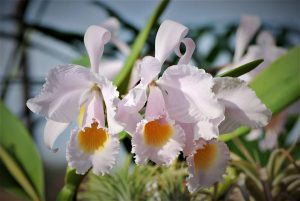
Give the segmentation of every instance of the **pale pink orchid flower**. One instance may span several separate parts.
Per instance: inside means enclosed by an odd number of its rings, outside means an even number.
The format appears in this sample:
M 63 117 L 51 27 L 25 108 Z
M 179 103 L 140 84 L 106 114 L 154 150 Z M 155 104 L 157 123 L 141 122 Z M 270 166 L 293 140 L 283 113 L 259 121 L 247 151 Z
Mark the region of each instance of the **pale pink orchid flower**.
M 263 63 L 248 73 L 239 77 L 247 83 L 250 83 L 260 72 L 271 64 L 275 60 L 286 52 L 286 49 L 276 46 L 276 42 L 272 34 L 266 31 L 263 31 L 259 33 L 256 40 L 256 44 L 248 46 L 249 43 L 259 28 L 261 23 L 259 17 L 255 16 L 242 16 L 241 20 L 240 25 L 237 31 L 236 42 L 236 48 L 234 56 L 234 63 L 221 71 L 229 70 L 257 59 L 264 59 Z M 277 139 L 280 133 L 284 132 L 284 127 L 288 112 L 284 111 L 279 114 L 273 117 L 270 121 L 269 125 L 264 128 L 253 129 L 247 136 L 247 140 L 254 140 L 260 138 L 265 131 L 265 138 L 259 142 L 261 150 L 273 149 L 277 144 Z
M 271 113 L 263 103 L 259 99 L 251 88 L 249 88 L 246 82 L 238 78 L 224 77 L 215 77 L 213 81 L 212 91 L 219 104 L 221 104 L 224 108 L 224 116 L 221 116 L 204 121 L 198 121 L 195 127 L 195 123 L 180 122 L 179 125 L 184 129 L 186 140 L 183 152 L 187 159 L 189 176 L 187 180 L 187 185 L 190 192 L 194 192 L 204 187 L 209 187 L 215 183 L 222 181 L 229 159 L 229 151 L 225 143 L 217 141 L 218 134 L 231 132 L 243 125 L 253 128 L 260 128 L 267 125 L 271 117 Z M 244 35 L 254 35 L 256 30 L 260 23 L 256 17 L 250 17 L 250 19 L 243 18 L 241 23 L 247 25 L 252 19 L 253 23 L 249 26 L 239 30 L 239 36 L 236 37 L 243 39 L 243 43 L 238 45 L 237 49 L 242 55 L 243 49 L 251 41 Z
M 133 153 L 135 154 L 135 161 L 139 164 L 144 164 L 149 160 L 161 165 L 170 165 L 185 145 L 184 132 L 180 124 L 186 124 L 193 127 L 192 129 L 194 131 L 194 127 L 201 126 L 202 135 L 210 140 L 218 134 L 213 132 L 213 136 L 207 136 L 206 127 L 215 127 L 213 124 L 215 119 L 223 119 L 224 108 L 217 101 L 212 92 L 213 82 L 212 76 L 194 66 L 186 65 L 190 60 L 195 47 L 194 42 L 189 38 L 185 38 L 188 31 L 186 27 L 174 21 L 166 20 L 161 25 L 158 31 L 155 42 L 155 57 L 148 56 L 143 59 L 141 63 L 140 70 L 141 82 L 127 94 L 118 106 L 117 118 L 132 136 Z M 158 76 L 161 71 L 162 66 L 169 55 L 174 52 L 180 57 L 178 65 L 168 67 L 159 79 Z M 182 42 L 185 46 L 187 51 L 183 54 L 179 51 L 179 47 Z M 145 107 L 145 114 L 144 119 L 140 112 Z M 196 132 L 190 132 L 190 138 L 193 139 Z M 198 140 L 201 135 L 195 137 Z
M 193 150 L 191 154 L 187 158 L 188 169 L 189 175 L 187 179 L 187 185 L 188 189 L 192 194 L 202 188 L 206 188 L 210 187 L 217 182 L 221 182 L 223 178 L 223 174 L 224 174 L 229 163 L 230 158 L 230 154 L 229 150 L 227 146 L 224 142 L 218 141 L 215 139 L 209 140 L 205 140 L 201 138 L 195 142 L 195 146 L 193 146 Z
M 217 78 L 214 78 L 214 85 L 212 89 L 219 103 L 223 105 L 225 109 L 224 113 L 225 118 L 211 120 L 216 127 L 208 127 L 203 124 L 196 131 L 193 124 L 180 123 L 179 125 L 184 129 L 186 138 L 185 146 L 183 152 L 187 159 L 189 176 L 187 180 L 187 185 L 190 192 L 194 192 L 204 187 L 209 187 L 217 182 L 222 181 L 229 159 L 229 150 L 224 142 L 217 141 L 216 137 L 214 137 L 212 130 L 215 129 L 215 132 L 226 133 L 230 132 L 243 125 L 246 125 L 253 128 L 259 128 L 267 125 L 271 116 L 271 112 L 267 108 L 257 97 L 254 91 L 248 87 L 246 83 L 238 78 L 224 77 Z M 201 135 L 198 140 L 194 137 Z M 207 136 L 212 137 L 210 140 Z
M 51 70 L 46 77 L 46 81 L 40 94 L 37 96 L 27 101 L 27 105 L 31 111 L 40 115 L 46 117 L 47 121 L 44 132 L 44 137 L 46 145 L 51 149 L 57 151 L 53 146 L 56 139 L 68 126 L 72 122 L 79 116 L 79 128 L 72 131 L 70 140 L 67 149 L 67 160 L 70 167 L 75 168 L 78 174 L 85 174 L 92 166 L 92 171 L 96 174 L 102 174 L 109 173 L 116 161 L 119 150 L 119 145 L 118 134 L 123 128 L 118 124 L 114 118 L 119 95 L 112 83 L 101 71 L 100 59 L 102 56 L 105 44 L 110 40 L 111 36 L 110 32 L 103 28 L 98 26 L 90 26 L 87 30 L 84 37 L 84 42 L 90 59 L 91 67 L 90 69 L 80 66 L 71 64 L 59 66 Z M 79 115 L 81 112 L 83 116 Z

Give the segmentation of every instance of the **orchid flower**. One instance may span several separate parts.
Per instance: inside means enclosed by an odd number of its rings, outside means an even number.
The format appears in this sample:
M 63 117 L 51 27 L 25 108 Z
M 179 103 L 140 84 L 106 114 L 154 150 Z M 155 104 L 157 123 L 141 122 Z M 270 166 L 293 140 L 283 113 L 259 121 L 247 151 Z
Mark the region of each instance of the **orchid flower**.
M 35 113 L 46 117 L 47 121 L 44 132 L 44 137 L 46 145 L 51 149 L 57 151 L 53 146 L 56 139 L 77 116 L 79 116 L 79 128 L 72 131 L 70 140 L 67 149 L 67 159 L 69 166 L 75 168 L 78 174 L 85 174 L 93 165 L 93 173 L 100 174 L 108 173 L 116 162 L 116 158 L 119 150 L 119 143 L 117 133 L 123 129 L 114 119 L 116 107 L 115 106 L 118 100 L 118 93 L 111 81 L 109 81 L 101 71 L 100 59 L 102 56 L 105 44 L 110 40 L 111 34 L 104 28 L 97 26 L 90 26 L 87 30 L 84 37 L 84 42 L 90 59 L 91 67 L 90 69 L 80 66 L 71 64 L 59 66 L 50 71 L 46 77 L 46 81 L 40 94 L 37 96 L 27 101 L 28 108 Z
M 119 104 L 117 118 L 122 122 L 126 129 L 132 136 L 132 140 L 133 148 L 132 152 L 136 154 L 136 162 L 139 164 L 145 164 L 149 159 L 159 164 L 168 165 L 176 158 L 184 145 L 184 133 L 178 122 L 189 123 L 195 123 L 199 121 L 208 122 L 208 120 L 222 117 L 223 113 L 223 108 L 214 97 L 211 89 L 213 85 L 213 80 L 211 76 L 203 71 L 193 66 L 187 65 L 195 48 L 194 42 L 189 38 L 185 38 L 188 31 L 186 27 L 173 21 L 167 20 L 162 23 L 157 34 L 155 44 L 155 57 L 147 56 L 142 60 L 140 68 L 141 82 L 127 94 Z M 169 67 L 165 71 L 162 76 L 158 79 L 161 68 L 166 59 L 174 51 L 180 58 L 178 65 Z M 179 46 L 182 42 L 186 47 L 186 52 L 182 55 L 179 50 Z M 139 113 L 144 106 L 146 102 L 145 120 Z M 199 90 L 199 94 L 194 92 Z
M 257 37 L 256 44 L 248 47 L 249 42 L 257 31 L 260 25 L 260 21 L 259 17 L 253 16 L 242 16 L 240 25 L 237 31 L 236 42 L 236 48 L 234 58 L 234 63 L 226 69 L 234 68 L 249 62 L 260 58 L 264 59 L 263 63 L 253 70 L 248 73 L 244 75 L 240 76 L 240 78 L 248 83 L 252 81 L 256 76 L 258 74 L 280 56 L 286 52 L 286 50 L 282 48 L 276 46 L 274 37 L 267 31 L 263 31 L 259 33 Z M 277 143 L 277 139 L 279 134 L 283 131 L 287 112 L 282 112 L 271 119 L 269 125 L 265 127 L 266 138 L 260 142 L 260 146 L 262 150 L 270 149 L 274 147 Z M 253 129 L 247 137 L 247 139 L 252 140 L 259 138 L 263 133 L 263 129 Z M 247 48 L 248 49 L 244 57 L 243 54 Z M 255 128 L 255 126 L 250 126 L 251 128 Z
M 187 182 L 188 190 L 193 193 L 201 188 L 205 187 L 209 187 L 217 182 L 219 182 L 222 180 L 222 176 L 225 172 L 226 168 L 228 165 L 230 159 L 230 155 L 229 150 L 225 143 L 218 141 L 214 139 L 206 141 L 201 138 L 194 144 L 193 151 L 187 158 L 188 169 L 189 175 Z
M 149 159 L 161 165 L 170 165 L 182 149 L 184 141 L 184 134 L 182 129 L 170 117 L 166 109 L 164 93 L 157 83 L 157 77 L 161 70 L 162 65 L 166 59 L 178 46 L 183 41 L 189 41 L 190 39 L 184 38 L 187 33 L 187 28 L 173 21 L 165 21 L 159 28 L 156 39 L 156 51 L 155 57 L 146 57 L 141 61 L 140 68 L 140 72 L 141 80 L 139 84 L 129 92 L 119 104 L 118 109 L 117 119 L 123 123 L 126 129 L 132 136 L 132 140 L 133 148 L 132 152 L 136 154 L 135 161 L 139 164 L 145 164 Z M 145 115 L 145 119 L 143 119 L 139 112 L 144 106 L 147 101 Z M 184 59 L 190 53 L 186 53 L 182 59 Z M 169 36 L 171 40 L 167 40 Z M 188 44 L 193 46 L 195 44 Z

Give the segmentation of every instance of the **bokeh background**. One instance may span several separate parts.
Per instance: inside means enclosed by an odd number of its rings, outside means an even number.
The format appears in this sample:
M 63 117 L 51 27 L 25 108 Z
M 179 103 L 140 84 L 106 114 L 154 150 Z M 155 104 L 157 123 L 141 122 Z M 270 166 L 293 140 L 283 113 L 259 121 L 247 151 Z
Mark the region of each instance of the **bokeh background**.
M 47 73 L 50 69 L 58 65 L 72 63 L 86 53 L 83 44 L 83 35 L 87 27 L 92 24 L 100 25 L 111 17 L 117 18 L 121 24 L 121 28 L 117 35 L 130 46 L 139 30 L 142 29 L 158 2 L 159 1 L 133 0 L 90 1 L 80 0 L 51 0 L 47 1 L 31 0 L 0 0 L 0 88 L 1 98 L 11 111 L 23 121 L 38 146 L 44 165 L 46 180 L 46 192 L 47 200 L 54 200 L 63 183 L 66 165 L 65 154 L 66 143 L 69 136 L 69 131 L 60 137 L 56 144 L 61 150 L 54 154 L 43 145 L 43 128 L 45 123 L 44 119 L 30 112 L 26 107 L 26 100 L 36 95 L 41 88 Z M 177 0 L 170 3 L 160 20 L 171 19 L 182 23 L 190 28 L 190 35 L 197 43 L 197 49 L 193 58 L 195 64 L 206 69 L 227 65 L 232 59 L 235 42 L 235 33 L 241 16 L 247 14 L 256 15 L 262 18 L 263 24 L 262 28 L 272 32 L 276 39 L 277 45 L 288 48 L 300 43 L 300 1 L 296 0 L 217 0 L 181 1 Z M 104 58 L 121 59 L 125 58 L 111 45 L 105 53 Z M 148 39 L 148 47 L 143 54 L 149 54 L 153 51 L 154 34 Z M 0 190 L 0 200 L 14 200 L 15 198 Z M 121 153 L 119 162 L 125 159 Z M 126 153 L 125 147 L 122 153 Z

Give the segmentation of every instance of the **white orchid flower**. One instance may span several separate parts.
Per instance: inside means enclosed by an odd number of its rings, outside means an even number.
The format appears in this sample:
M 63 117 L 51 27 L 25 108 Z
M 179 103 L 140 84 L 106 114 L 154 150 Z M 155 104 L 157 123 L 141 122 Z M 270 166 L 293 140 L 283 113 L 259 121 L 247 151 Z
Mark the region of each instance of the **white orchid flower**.
M 274 37 L 269 32 L 265 31 L 260 32 L 257 37 L 255 45 L 247 46 L 260 26 L 260 21 L 259 17 L 253 16 L 242 16 L 240 25 L 237 31 L 236 42 L 236 48 L 234 58 L 234 63 L 221 71 L 223 72 L 239 66 L 258 59 L 265 59 L 258 67 L 246 74 L 239 77 L 248 83 L 252 81 L 261 71 L 286 52 L 285 48 L 277 47 Z M 265 127 L 266 139 L 260 142 L 260 146 L 263 150 L 270 149 L 274 148 L 277 143 L 277 139 L 279 134 L 283 131 L 285 120 L 287 115 L 286 111 L 281 114 L 279 114 L 275 117 L 271 119 L 269 125 Z M 254 128 L 246 138 L 250 140 L 258 139 L 263 133 L 263 129 L 256 129 L 255 130 L 256 126 L 251 126 L 249 127 Z M 245 56 L 243 54 L 246 52 Z
M 155 44 L 155 57 L 146 57 L 142 60 L 140 68 L 141 82 L 127 94 L 119 104 L 117 118 L 122 122 L 126 129 L 132 136 L 132 140 L 133 148 L 132 152 L 136 154 L 136 162 L 143 165 L 147 160 L 151 160 L 159 164 L 168 165 L 175 159 L 184 146 L 184 132 L 178 123 L 192 123 L 195 127 L 201 124 L 197 122 L 203 122 L 209 124 L 213 124 L 208 121 L 220 118 L 222 118 L 224 109 L 217 101 L 212 92 L 213 82 L 213 78 L 202 70 L 187 64 L 190 60 L 195 47 L 194 42 L 189 38 L 184 38 L 187 34 L 188 30 L 185 26 L 173 21 L 167 20 L 162 23 L 157 34 Z M 180 58 L 178 65 L 169 67 L 165 71 L 162 76 L 158 79 L 161 68 L 166 59 L 174 51 Z M 182 55 L 179 50 L 179 46 L 182 42 L 186 47 L 186 52 Z M 145 116 L 145 120 L 139 113 L 146 103 Z M 189 134 L 194 136 L 194 132 Z M 214 133 L 214 136 L 218 135 Z
M 230 158 L 230 154 L 227 145 L 223 142 L 218 141 L 214 139 L 207 141 L 200 138 L 193 147 L 193 152 L 187 158 L 188 170 L 189 176 L 187 182 L 188 190 L 193 193 L 200 189 L 200 188 L 209 187 L 218 182 L 222 181 L 223 177 L 222 177 L 225 172 L 229 162 Z
M 27 105 L 31 111 L 47 118 L 47 122 L 45 127 L 44 136 L 45 142 L 48 147 L 53 150 L 57 150 L 53 146 L 56 139 L 65 129 L 79 114 L 80 108 L 84 116 L 79 123 L 79 128 L 72 131 L 71 138 L 68 145 L 67 152 L 67 160 L 70 166 L 76 169 L 76 173 L 83 174 L 93 166 L 93 173 L 100 174 L 108 173 L 116 162 L 116 158 L 119 150 L 119 143 L 117 133 L 123 129 L 114 119 L 116 107 L 115 106 L 118 100 L 118 93 L 111 81 L 109 81 L 101 71 L 100 59 L 102 56 L 105 44 L 110 40 L 111 34 L 104 28 L 97 26 L 90 26 L 87 30 L 84 37 L 84 42 L 90 59 L 91 67 L 90 69 L 80 66 L 71 64 L 59 66 L 49 72 L 42 90 L 39 95 L 27 101 Z

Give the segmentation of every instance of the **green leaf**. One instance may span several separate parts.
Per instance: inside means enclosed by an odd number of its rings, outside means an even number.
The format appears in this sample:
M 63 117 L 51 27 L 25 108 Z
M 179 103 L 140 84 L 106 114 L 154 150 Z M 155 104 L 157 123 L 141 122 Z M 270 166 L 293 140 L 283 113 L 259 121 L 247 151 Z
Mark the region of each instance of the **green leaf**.
M 0 147 L 0 157 L 2 161 L 7 168 L 9 172 L 22 188 L 28 195 L 32 200 L 38 201 L 39 199 L 39 198 L 35 191 L 33 187 L 30 183 L 18 165 L 14 160 L 5 150 L 1 145 Z
M 119 91 L 121 95 L 126 93 L 127 89 L 127 87 L 130 77 L 131 71 L 135 63 L 139 57 L 146 41 L 153 27 L 156 23 L 168 4 L 170 0 L 162 0 L 152 15 L 143 29 L 138 35 L 133 45 L 132 46 L 132 50 L 130 54 L 127 58 L 123 67 L 120 72 L 117 76 L 114 81 L 114 83 L 118 88 Z
M 251 62 L 247 63 L 243 65 L 228 71 L 222 74 L 218 75 L 218 77 L 238 77 L 247 73 L 254 69 L 258 66 L 263 62 L 263 59 L 258 59 L 260 60 L 255 60 Z
M 5 167 L 7 168 L 8 172 L 1 172 L 1 174 L 10 174 L 30 197 L 34 200 L 44 200 L 44 179 L 42 163 L 38 152 L 28 132 L 18 118 L 11 113 L 0 100 L 0 126 L 1 134 L 0 138 L 1 156 L 1 160 Z M 1 176 L 0 182 L 2 185 L 6 182 L 4 177 Z
M 250 86 L 256 93 L 256 94 L 262 101 L 272 112 L 273 116 L 284 109 L 291 104 L 297 100 L 300 96 L 300 85 L 299 81 L 300 77 L 300 63 L 299 59 L 300 51 L 300 44 L 279 58 L 269 66 L 262 71 L 253 81 Z M 219 138 L 220 140 L 227 141 L 239 136 L 243 135 L 249 132 L 249 129 L 243 127 L 231 133 L 222 135 Z

